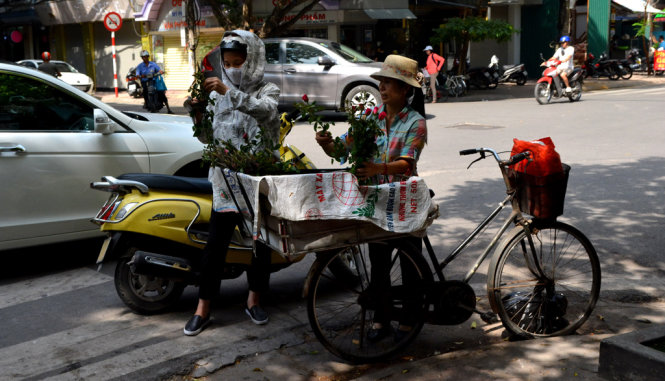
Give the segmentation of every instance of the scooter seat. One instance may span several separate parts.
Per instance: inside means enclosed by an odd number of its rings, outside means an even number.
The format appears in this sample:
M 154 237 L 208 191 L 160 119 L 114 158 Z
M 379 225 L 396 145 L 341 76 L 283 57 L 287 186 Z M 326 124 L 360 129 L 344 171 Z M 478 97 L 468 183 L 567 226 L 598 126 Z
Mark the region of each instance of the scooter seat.
M 154 189 L 203 194 L 212 194 L 212 184 L 205 178 L 200 178 L 176 176 L 161 174 L 137 173 L 121 174 L 117 179 L 136 181 L 144 184 L 150 188 Z

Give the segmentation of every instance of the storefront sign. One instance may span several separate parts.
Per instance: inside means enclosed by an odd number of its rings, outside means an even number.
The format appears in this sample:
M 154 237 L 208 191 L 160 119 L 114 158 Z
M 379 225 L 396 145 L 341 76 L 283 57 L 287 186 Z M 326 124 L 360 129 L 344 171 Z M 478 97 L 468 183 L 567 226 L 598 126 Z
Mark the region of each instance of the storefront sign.
M 656 71 L 665 71 L 665 51 L 655 51 L 654 54 L 654 68 L 652 68 Z
M 654 16 L 653 22 L 665 22 L 665 13 L 659 13 Z
M 299 19 L 295 24 L 300 25 L 333 24 L 339 22 L 336 20 L 337 12 L 317 11 L 312 11 L 304 14 Z M 296 14 L 288 14 L 283 17 L 280 21 L 280 23 L 286 22 L 291 20 L 297 16 Z M 269 16 L 258 16 L 256 24 L 261 27 L 265 22 L 265 19 Z
M 164 16 L 159 25 L 158 31 L 176 31 L 179 29 L 187 27 L 187 23 L 185 20 L 185 15 L 182 7 L 178 5 L 174 5 Z M 199 21 L 196 23 L 199 28 L 209 28 L 218 27 L 218 23 L 214 16 L 211 6 L 205 6 L 201 8 Z

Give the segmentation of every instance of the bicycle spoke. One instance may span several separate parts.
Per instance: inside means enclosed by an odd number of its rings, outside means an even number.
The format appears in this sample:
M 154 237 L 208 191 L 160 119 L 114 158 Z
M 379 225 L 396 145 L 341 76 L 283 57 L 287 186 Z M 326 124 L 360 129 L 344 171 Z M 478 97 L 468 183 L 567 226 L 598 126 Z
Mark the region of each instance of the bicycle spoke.
M 600 286 L 600 268 L 595 250 L 584 236 L 571 226 L 561 223 L 555 223 L 551 226 L 536 231 L 532 236 L 533 246 L 527 244 L 526 233 L 518 229 L 514 230 L 514 238 L 503 247 L 499 248 L 500 256 L 494 263 L 495 268 L 491 270 L 492 275 L 488 281 L 488 288 L 506 328 L 514 334 L 526 336 L 548 336 L 572 333 L 587 319 L 597 300 Z

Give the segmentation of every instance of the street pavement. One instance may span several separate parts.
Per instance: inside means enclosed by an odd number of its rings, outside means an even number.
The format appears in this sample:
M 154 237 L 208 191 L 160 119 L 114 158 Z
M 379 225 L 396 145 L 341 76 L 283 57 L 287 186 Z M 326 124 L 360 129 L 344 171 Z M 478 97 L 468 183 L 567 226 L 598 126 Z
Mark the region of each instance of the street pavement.
M 617 291 L 603 291 L 597 306 L 586 324 L 573 336 L 520 341 L 512 341 L 507 337 L 500 323 L 487 324 L 474 315 L 465 323 L 455 326 L 426 326 L 416 341 L 399 357 L 389 362 L 365 365 L 350 365 L 329 354 L 305 327 L 307 323 L 305 308 L 297 302 L 268 306 L 272 320 L 267 326 L 252 328 L 250 323 L 237 330 L 235 337 L 219 336 L 219 346 L 203 349 L 181 360 L 178 374 L 167 374 L 152 367 L 151 379 L 157 376 L 171 380 L 205 379 L 210 380 L 424 380 L 603 380 L 598 373 L 599 352 L 600 342 L 605 338 L 665 323 L 664 302 L 637 290 L 633 292 Z M 465 97 L 451 98 L 447 102 L 476 102 L 533 97 L 533 80 L 525 86 L 502 84 L 495 90 L 472 90 Z M 637 72 L 631 80 L 590 79 L 585 82 L 584 91 L 596 91 L 621 87 L 645 87 L 665 84 L 665 78 L 641 75 Z M 140 107 L 141 101 L 127 97 L 124 92 L 116 99 L 114 94 L 97 92 L 100 99 L 121 109 Z M 167 95 L 175 113 L 186 114 L 181 106 L 187 92 L 169 91 Z M 489 309 L 481 285 L 475 285 L 481 310 Z M 188 346 L 196 345 L 196 338 L 183 338 L 181 345 Z M 222 332 L 213 327 L 203 335 L 216 335 Z M 147 373 L 135 374 L 131 377 L 145 378 Z
M 535 81 L 530 79 L 525 86 L 518 86 L 513 83 L 500 84 L 497 88 L 484 90 L 472 89 L 466 95 L 457 98 L 449 97 L 447 101 L 439 103 L 452 102 L 470 102 L 487 101 L 533 97 Z M 641 87 L 665 84 L 665 76 L 648 76 L 644 73 L 636 72 L 630 80 L 621 79 L 614 81 L 604 78 L 587 78 L 584 83 L 583 92 L 632 87 Z M 104 102 L 122 110 L 142 111 L 143 98 L 134 98 L 129 96 L 126 91 L 119 91 L 117 98 L 114 91 L 96 91 L 95 96 Z M 176 114 L 187 115 L 187 110 L 182 106 L 189 93 L 184 90 L 167 90 L 166 95 L 172 109 Z M 166 113 L 165 107 L 159 113 Z

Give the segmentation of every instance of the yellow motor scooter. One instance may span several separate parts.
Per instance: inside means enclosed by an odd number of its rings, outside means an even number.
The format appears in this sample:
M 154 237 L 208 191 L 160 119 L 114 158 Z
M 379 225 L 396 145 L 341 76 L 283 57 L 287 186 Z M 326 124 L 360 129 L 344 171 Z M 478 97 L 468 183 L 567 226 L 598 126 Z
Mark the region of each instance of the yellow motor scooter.
M 116 290 L 122 301 L 133 311 L 143 314 L 151 314 L 165 311 L 177 301 L 187 285 L 198 283 L 199 263 L 208 235 L 208 226 L 212 204 L 212 187 L 207 179 L 155 174 L 125 174 L 115 178 L 107 175 L 99 182 L 91 183 L 91 188 L 111 192 L 111 196 L 92 220 L 108 235 L 101 249 L 97 262 L 101 266 L 104 261 L 117 260 L 114 278 Z M 225 266 L 219 270 L 223 280 L 239 277 L 250 265 L 253 252 L 251 239 L 245 239 L 237 228 L 227 253 Z M 313 163 L 296 147 L 285 145 L 284 140 L 294 123 L 286 114 L 281 114 L 280 153 L 282 160 L 291 162 L 301 170 L 315 170 Z M 274 251 L 271 257 L 272 271 L 277 271 L 303 259 L 306 254 L 288 259 Z M 336 276 L 355 277 L 348 265 L 340 262 L 336 267 Z

